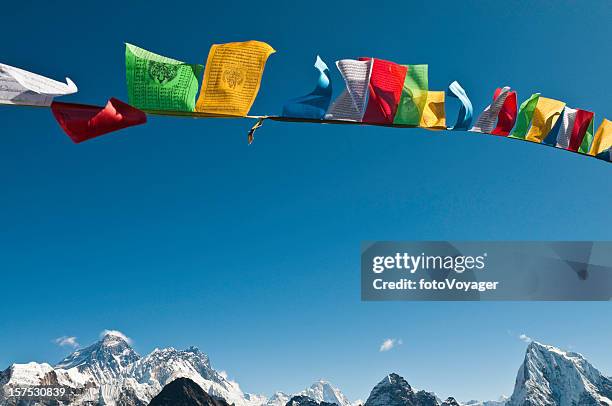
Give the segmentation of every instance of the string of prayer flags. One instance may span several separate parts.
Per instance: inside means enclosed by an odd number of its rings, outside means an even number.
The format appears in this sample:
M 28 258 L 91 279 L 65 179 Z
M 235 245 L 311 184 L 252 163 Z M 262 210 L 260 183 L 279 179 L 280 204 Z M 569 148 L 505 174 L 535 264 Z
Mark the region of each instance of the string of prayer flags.
M 492 135 L 508 136 L 514 126 L 517 115 L 517 96 L 515 91 L 509 91 L 505 99 L 501 109 L 498 115 L 497 125 L 491 132 Z M 499 88 L 495 90 L 494 99 L 498 97 L 503 89 Z
M 419 123 L 419 127 L 424 128 L 441 130 L 446 129 L 445 106 L 445 91 L 428 91 L 424 110 Z
M 460 130 L 498 135 L 540 143 L 612 162 L 612 121 L 604 119 L 595 133 L 594 126 L 594 112 L 569 107 L 563 102 L 533 94 L 517 108 L 517 93 L 507 86 L 495 90 L 492 101 L 473 122 L 474 108 L 466 92 L 456 80 L 444 91 L 429 90 L 428 64 L 403 65 L 377 58 L 342 59 L 335 62 L 344 84 L 339 96 L 332 100 L 333 90 L 330 69 L 318 55 L 314 64 L 317 80 L 312 92 L 291 99 L 283 105 L 281 116 L 247 116 L 258 94 L 267 60 L 276 51 L 265 42 L 248 41 L 212 45 L 205 65 L 187 63 L 157 54 L 131 44 L 125 44 L 125 69 L 129 104 L 112 97 L 105 106 L 55 102 L 53 98 L 78 92 L 76 85 L 69 79 L 64 83 L 5 64 L 0 64 L 0 105 L 18 105 L 49 107 L 56 120 L 73 142 L 78 143 L 121 129 L 145 123 L 147 114 L 201 118 L 257 118 L 248 135 L 249 144 L 253 141 L 255 131 L 267 120 L 291 122 L 314 122 L 334 124 L 363 124 L 393 127 L 416 127 L 434 130 Z M 447 127 L 446 97 L 459 101 L 459 110 L 454 124 Z
M 593 140 L 590 151 L 589 150 L 589 155 L 596 156 L 597 158 L 612 162 L 612 121 L 605 119 L 604 118 L 596 133 Z
M 198 78 L 202 76 L 203 66 L 198 64 L 191 65 L 177 60 L 162 56 L 130 44 L 126 43 L 125 54 L 126 76 L 128 91 L 128 99 L 130 104 L 140 109 L 159 111 L 195 111 L 195 99 L 199 86 Z
M 0 104 L 24 105 L 37 106 L 50 106 L 54 97 L 62 96 L 78 92 L 77 86 L 68 78 L 66 78 L 66 83 L 59 82 L 43 76 L 21 69 L 8 65 L 0 63 Z
M 380 59 L 373 59 L 373 65 L 369 85 L 369 96 L 364 116 L 363 121 L 368 123 L 389 124 L 393 123 L 402 93 L 403 85 L 407 70 L 405 66 L 399 65 L 393 62 Z M 360 58 L 360 60 L 365 61 L 372 59 L 370 58 Z
M 342 93 L 331 104 L 325 116 L 326 120 L 343 120 L 361 122 L 364 116 L 369 92 L 369 84 L 372 68 L 372 59 L 361 61 L 349 59 L 336 61 L 336 65 L 342 76 L 346 86 Z
M 475 132 L 486 133 L 490 134 L 496 127 L 500 113 L 508 95 L 510 94 L 510 87 L 507 86 L 495 92 L 493 103 L 487 106 L 477 119 L 475 125 L 468 131 Z
M 452 127 L 448 127 L 448 130 L 462 130 L 467 131 L 471 125 L 473 113 L 473 106 L 465 91 L 457 81 L 453 81 L 449 86 L 447 90 L 447 96 L 458 99 L 461 104 L 456 122 Z
M 314 66 L 317 70 L 319 75 L 315 89 L 307 95 L 296 98 L 289 101 L 283 106 L 283 116 L 288 117 L 322 119 L 330 105 L 332 93 L 332 87 L 330 73 L 328 67 L 318 55 Z
M 421 123 L 421 119 L 427 101 L 428 85 L 428 65 L 424 64 L 420 65 L 404 65 L 407 69 L 402 89 L 401 96 L 393 122 L 395 124 L 412 125 L 417 126 Z
M 70 103 L 54 102 L 51 105 L 52 112 L 59 124 L 74 143 L 79 143 L 113 131 L 145 123 L 146 119 L 145 113 L 115 98 L 111 98 L 104 107 Z
M 212 45 L 207 59 L 202 86 L 196 105 L 196 112 L 235 116 L 246 116 L 255 100 L 259 90 L 266 62 L 269 56 L 276 51 L 265 42 L 255 41 L 246 41 Z

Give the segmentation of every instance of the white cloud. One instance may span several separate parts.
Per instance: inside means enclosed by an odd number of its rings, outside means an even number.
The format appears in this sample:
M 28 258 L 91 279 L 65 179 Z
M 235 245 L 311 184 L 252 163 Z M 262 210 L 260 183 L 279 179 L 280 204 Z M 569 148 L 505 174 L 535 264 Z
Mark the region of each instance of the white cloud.
M 403 344 L 403 341 L 400 339 L 390 338 L 384 340 L 380 347 L 379 352 L 385 352 L 390 350 L 399 345 Z
M 228 379 L 228 373 L 224 370 L 220 371 L 219 370 L 219 374 L 225 379 Z
M 520 334 L 518 338 L 526 343 L 530 343 L 534 340 L 533 339 L 525 334 Z
M 73 336 L 63 336 L 57 338 L 53 340 L 54 343 L 61 347 L 67 346 L 75 348 L 79 347 L 81 345 L 77 342 L 77 338 Z
M 127 336 L 123 333 L 117 330 L 103 330 L 100 334 L 100 338 L 102 338 L 107 335 L 111 335 L 116 336 L 122 339 L 128 343 L 128 344 L 132 344 L 132 339 Z

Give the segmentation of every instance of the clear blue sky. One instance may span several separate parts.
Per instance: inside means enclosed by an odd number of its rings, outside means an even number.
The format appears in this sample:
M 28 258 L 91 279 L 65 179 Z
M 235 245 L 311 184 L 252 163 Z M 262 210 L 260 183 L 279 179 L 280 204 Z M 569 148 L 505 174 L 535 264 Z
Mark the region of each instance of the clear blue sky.
M 612 239 L 612 165 L 545 147 L 466 133 L 439 135 L 424 130 L 266 123 L 251 147 L 245 144 L 251 121 L 195 120 L 151 117 L 149 124 L 74 146 L 45 109 L 0 108 L 0 257 L 1 261 L 0 368 L 30 360 L 56 362 L 69 351 L 50 342 L 57 336 L 69 335 L 88 345 L 104 329 L 119 329 L 134 339 L 136 350 L 144 354 L 157 346 L 199 346 L 247 392 L 297 391 L 320 377 L 334 382 L 351 398 L 366 397 L 375 383 L 394 370 L 417 387 L 460 398 L 494 398 L 511 392 L 525 346 L 517 337 L 521 332 L 551 344 L 582 352 L 604 371 L 612 375 L 612 304 L 604 303 L 360 303 L 359 252 L 361 240 L 460 239 Z M 1 61 L 58 79 L 68 76 L 79 85 L 79 94 L 63 99 L 101 104 L 113 96 L 126 100 L 123 42 L 130 42 L 176 59 L 204 63 L 210 44 L 259 38 L 279 50 L 270 59 L 253 113 L 278 113 L 286 99 L 309 92 L 316 81 L 312 64 L 318 52 L 330 66 L 336 59 L 370 55 L 406 63 L 430 63 L 430 88 L 443 89 L 451 80 L 460 80 L 478 111 L 488 103 L 496 86 L 509 85 L 518 90 L 520 101 L 535 91 L 596 112 L 597 126 L 605 114 L 612 118 L 610 91 L 610 2 L 406 2 L 381 9 L 380 2 L 355 1 L 347 4 L 284 2 L 256 3 L 239 0 L 214 6 L 203 2 L 172 3 L 148 1 L 105 4 L 10 2 L 3 6 Z M 377 351 L 385 338 L 401 338 L 404 344 L 384 354 Z

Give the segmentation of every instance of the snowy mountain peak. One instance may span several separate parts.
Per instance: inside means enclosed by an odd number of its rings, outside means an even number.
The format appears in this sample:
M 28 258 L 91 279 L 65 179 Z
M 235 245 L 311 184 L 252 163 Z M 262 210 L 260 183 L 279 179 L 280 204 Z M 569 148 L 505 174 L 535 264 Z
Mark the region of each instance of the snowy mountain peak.
M 126 367 L 140 359 L 140 357 L 129 344 L 125 337 L 118 334 L 107 333 L 97 342 L 85 348 L 76 350 L 54 366 L 54 368 L 68 370 L 75 367 L 80 373 L 84 373 L 90 375 L 96 383 L 101 383 L 108 382 L 118 378 Z
M 311 385 L 309 388 L 297 394 L 296 396 L 305 396 L 318 402 L 334 403 L 339 406 L 350 406 L 351 403 L 340 390 L 327 381 L 323 380 L 319 380 Z
M 431 393 L 423 391 L 414 392 L 412 388 L 404 378 L 393 372 L 387 376 L 377 384 L 371 392 L 364 406 L 437 406 L 438 402 L 435 395 Z
M 527 348 L 524 360 L 518 372 L 513 394 L 507 404 L 508 406 L 573 405 L 612 405 L 612 380 L 605 377 L 581 355 L 577 353 L 564 351 L 555 347 L 533 341 Z

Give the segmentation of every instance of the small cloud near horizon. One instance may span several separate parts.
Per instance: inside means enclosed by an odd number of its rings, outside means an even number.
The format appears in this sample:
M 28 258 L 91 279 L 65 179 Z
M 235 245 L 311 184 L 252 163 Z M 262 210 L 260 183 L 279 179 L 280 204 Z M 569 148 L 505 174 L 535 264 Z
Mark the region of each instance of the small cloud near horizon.
M 57 338 L 53 340 L 54 341 L 52 342 L 61 347 L 65 347 L 66 346 L 70 347 L 75 348 L 79 347 L 80 345 L 77 341 L 77 337 L 71 336 L 63 336 Z
M 100 338 L 102 338 L 107 335 L 113 335 L 121 338 L 129 344 L 133 344 L 133 340 L 129 337 L 120 331 L 116 330 L 111 330 L 105 329 L 107 330 L 103 330 L 100 334 Z
M 526 343 L 530 343 L 534 340 L 532 338 L 523 333 L 524 334 L 520 334 L 518 338 L 522 341 Z
M 389 351 L 395 347 L 404 343 L 401 339 L 390 338 L 384 340 L 379 349 L 379 352 L 384 352 Z

